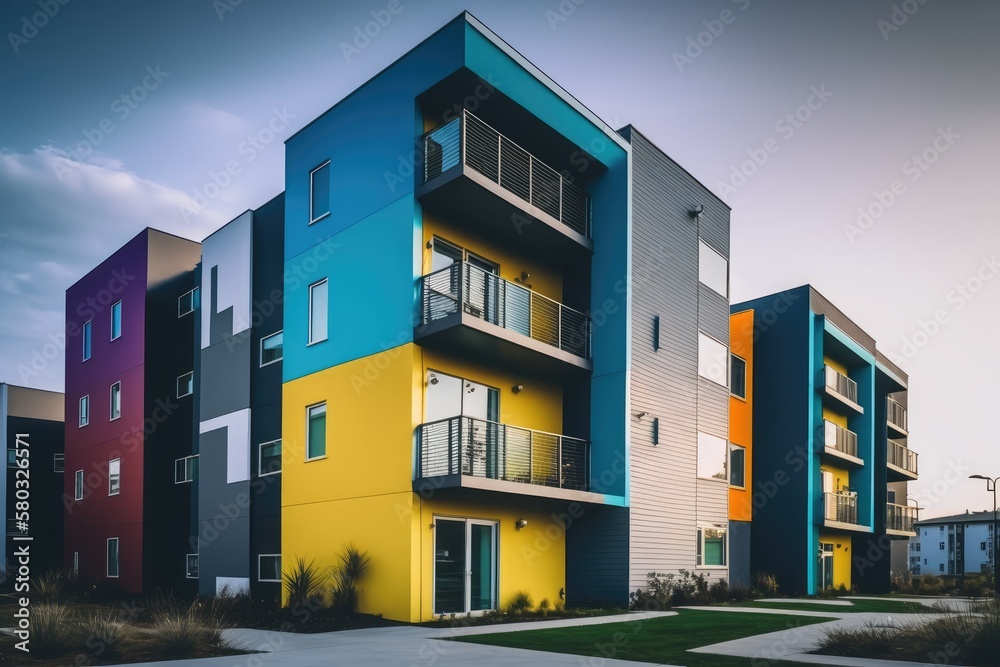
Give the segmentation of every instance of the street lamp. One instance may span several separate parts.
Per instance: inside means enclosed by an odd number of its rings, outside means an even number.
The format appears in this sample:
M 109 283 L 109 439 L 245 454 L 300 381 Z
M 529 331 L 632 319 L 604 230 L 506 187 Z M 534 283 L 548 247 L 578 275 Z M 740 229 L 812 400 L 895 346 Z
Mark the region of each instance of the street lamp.
M 987 491 L 993 493 L 993 527 L 992 550 L 993 571 L 994 585 L 994 594 L 996 598 L 1000 598 L 1000 576 L 998 576 L 998 543 L 998 517 L 997 494 L 997 486 L 1000 481 L 1000 477 L 992 478 L 981 475 L 971 475 L 969 479 L 982 479 L 987 481 Z

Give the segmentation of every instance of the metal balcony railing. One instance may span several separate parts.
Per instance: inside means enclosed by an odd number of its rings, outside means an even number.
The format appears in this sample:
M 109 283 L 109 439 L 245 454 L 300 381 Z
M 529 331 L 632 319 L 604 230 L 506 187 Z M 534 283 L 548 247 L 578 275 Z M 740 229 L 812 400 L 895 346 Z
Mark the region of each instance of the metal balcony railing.
M 461 311 L 467 313 L 508 330 L 513 331 L 572 354 L 589 359 L 591 331 L 589 318 L 584 314 L 517 284 L 507 281 L 492 273 L 468 263 L 456 263 L 421 278 L 421 323 L 426 324 Z
M 858 457 L 857 434 L 829 420 L 825 420 L 825 432 L 824 443 L 825 447 L 831 448 L 853 457 Z
M 825 368 L 825 384 L 829 388 L 848 399 L 852 402 L 857 403 L 858 398 L 857 383 L 853 380 L 828 365 Z
M 463 114 L 423 136 L 424 163 L 423 178 L 425 183 L 453 167 L 464 164 L 474 169 L 485 177 L 583 235 L 589 237 L 589 198 L 585 191 L 572 183 L 556 171 L 467 111 Z
M 858 518 L 858 503 L 857 494 L 850 492 L 829 492 L 824 494 L 824 519 L 835 522 L 859 525 Z
M 907 532 L 915 532 L 913 524 L 918 520 L 917 508 L 913 506 L 902 505 L 891 503 L 887 503 L 886 526 L 887 530 L 891 530 Z
M 457 474 L 574 490 L 587 491 L 589 487 L 589 447 L 586 441 L 561 435 L 527 429 L 470 417 L 454 417 L 421 425 L 418 432 L 417 445 L 417 479 Z
M 918 454 L 910 449 L 904 444 L 891 440 L 887 442 L 887 460 L 889 464 L 912 473 L 915 475 L 918 474 Z
M 887 421 L 892 425 L 904 432 L 908 432 L 907 423 L 907 412 L 905 407 L 893 399 L 887 397 Z

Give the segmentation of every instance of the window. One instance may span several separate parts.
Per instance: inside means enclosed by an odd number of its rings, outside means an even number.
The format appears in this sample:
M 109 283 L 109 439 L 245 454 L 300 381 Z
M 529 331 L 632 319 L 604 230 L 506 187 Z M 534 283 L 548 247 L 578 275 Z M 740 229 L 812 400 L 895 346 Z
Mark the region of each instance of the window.
M 84 472 L 82 469 L 75 472 L 74 487 L 74 501 L 82 501 L 84 493 Z
M 328 308 L 328 280 L 324 279 L 309 286 L 309 318 L 308 343 L 313 344 L 327 339 Z
M 74 550 L 73 557 L 73 570 L 72 572 L 74 576 L 79 575 L 79 552 Z
M 110 420 L 115 420 L 121 417 L 121 381 L 115 383 L 111 386 L 110 397 Z
M 923 560 L 923 565 L 927 565 L 928 564 L 928 560 L 929 559 L 925 558 Z
M 981 551 L 986 551 L 987 543 L 985 542 L 981 542 L 981 546 L 980 547 Z
M 742 399 L 746 399 L 746 361 L 737 355 L 731 354 L 730 359 L 730 380 L 731 394 Z
M 117 578 L 119 575 L 119 538 L 108 538 L 107 543 L 107 576 L 110 578 Z
M 261 443 L 259 446 L 259 470 L 258 475 L 263 476 L 280 473 L 281 469 L 281 440 L 276 440 L 271 442 Z
M 728 261 L 719 253 L 699 239 L 699 281 L 724 297 L 728 297 Z
M 729 354 L 725 345 L 703 333 L 699 333 L 698 365 L 699 375 L 723 386 L 727 386 L 728 374 L 728 362 Z
M 189 483 L 194 481 L 196 477 L 198 466 L 198 455 L 193 455 L 175 460 L 175 484 L 185 483 Z
M 65 455 L 62 453 L 53 453 L 53 472 L 58 473 L 64 473 L 65 459 Z
M 108 462 L 108 481 L 109 479 L 108 492 L 108 496 L 118 495 L 120 492 L 120 459 L 115 459 Z
M 726 530 L 721 528 L 698 528 L 697 562 L 699 567 L 726 567 Z
M 200 288 L 196 287 L 178 298 L 178 317 L 182 317 L 196 310 L 200 305 Z
M 729 475 L 730 485 L 734 487 L 745 488 L 745 448 L 739 445 L 729 444 Z
M 82 339 L 82 344 L 83 348 L 82 353 L 82 360 L 85 361 L 91 359 L 92 347 L 92 321 L 88 320 L 83 324 Z
M 326 452 L 326 403 L 318 404 L 307 408 L 307 460 L 325 456 Z
M 193 394 L 193 372 L 189 372 L 183 375 L 182 375 L 177 378 L 177 397 L 180 398 Z
M 944 550 L 945 548 L 945 544 L 942 540 L 942 542 L 939 542 L 939 550 Z
M 311 171 L 310 176 L 310 224 L 317 221 L 330 214 L 330 161 L 328 160 Z
M 265 582 L 281 582 L 281 558 L 280 554 L 259 554 L 258 581 Z
M 185 568 L 186 572 L 186 578 L 191 579 L 197 579 L 199 575 L 199 554 L 186 554 L 186 564 Z
M 85 395 L 79 399 L 79 408 L 78 421 L 79 427 L 83 427 L 89 425 L 89 395 Z
M 122 302 L 119 301 L 112 305 L 111 314 L 111 339 L 112 341 L 120 337 L 122 333 Z
M 915 550 L 919 552 L 920 550 L 921 552 L 921 543 L 919 542 L 917 542 L 915 546 Z
M 283 358 L 283 332 L 278 332 L 261 339 L 260 360 L 260 366 L 265 366 L 269 364 L 277 362 Z
M 7 467 L 18 467 L 16 449 L 8 448 L 7 451 Z
M 887 491 L 887 502 L 891 504 L 895 504 L 895 495 L 896 497 L 895 491 Z
M 723 480 L 728 480 L 726 469 L 727 455 L 727 443 L 724 439 L 704 433 L 698 432 L 698 477 Z
M 939 564 L 939 572 L 943 572 L 944 570 L 944 564 Z

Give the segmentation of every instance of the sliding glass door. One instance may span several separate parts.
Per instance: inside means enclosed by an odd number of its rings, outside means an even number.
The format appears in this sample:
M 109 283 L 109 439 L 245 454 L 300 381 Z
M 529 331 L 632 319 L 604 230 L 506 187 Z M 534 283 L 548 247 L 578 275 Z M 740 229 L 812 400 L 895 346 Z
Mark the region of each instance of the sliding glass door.
M 496 609 L 497 592 L 497 523 L 471 519 L 454 519 L 436 518 L 435 525 L 434 614 L 466 613 Z

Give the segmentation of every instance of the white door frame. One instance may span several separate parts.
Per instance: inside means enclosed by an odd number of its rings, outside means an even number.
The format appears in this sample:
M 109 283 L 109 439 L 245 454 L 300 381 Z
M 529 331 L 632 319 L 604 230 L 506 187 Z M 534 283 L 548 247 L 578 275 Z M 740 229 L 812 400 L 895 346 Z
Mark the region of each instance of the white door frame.
M 436 567 L 437 557 L 437 526 L 440 521 L 456 522 L 464 524 L 465 571 L 463 579 L 464 605 L 463 610 L 457 613 L 478 615 L 490 610 L 471 610 L 471 590 L 472 568 L 471 557 L 472 535 L 471 526 L 476 525 L 486 526 L 491 528 L 492 537 L 490 565 L 490 579 L 492 586 L 493 609 L 498 609 L 499 581 L 499 570 L 498 566 L 499 552 L 499 521 L 435 515 L 433 520 L 435 529 L 432 550 L 432 591 L 431 595 L 432 607 L 432 615 L 436 616 L 442 613 L 453 613 L 451 612 L 439 612 L 436 608 L 436 599 L 437 577 Z

